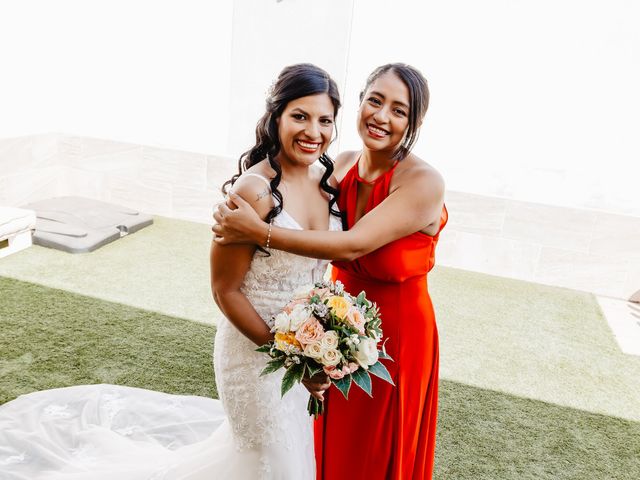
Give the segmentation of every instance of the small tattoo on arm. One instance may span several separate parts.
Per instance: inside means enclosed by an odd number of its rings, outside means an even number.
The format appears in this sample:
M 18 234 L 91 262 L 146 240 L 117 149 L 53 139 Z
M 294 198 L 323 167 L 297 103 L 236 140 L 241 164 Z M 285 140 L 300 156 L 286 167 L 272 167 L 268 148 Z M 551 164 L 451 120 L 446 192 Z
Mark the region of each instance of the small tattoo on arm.
M 266 189 L 265 190 L 259 193 L 258 193 L 256 201 L 258 201 L 265 197 L 269 195 L 269 191 L 270 190 Z

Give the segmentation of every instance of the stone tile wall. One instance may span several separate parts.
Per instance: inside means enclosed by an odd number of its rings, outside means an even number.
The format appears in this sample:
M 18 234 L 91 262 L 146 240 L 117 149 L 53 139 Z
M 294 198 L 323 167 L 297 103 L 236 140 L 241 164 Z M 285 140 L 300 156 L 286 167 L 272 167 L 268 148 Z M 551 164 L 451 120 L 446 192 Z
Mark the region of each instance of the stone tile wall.
M 501 276 L 588 291 L 607 297 L 627 299 L 640 290 L 640 218 L 598 211 L 543 205 L 507 199 L 449 191 L 445 197 L 451 220 L 442 234 L 438 252 L 438 264 Z M 237 170 L 237 159 L 157 148 L 97 139 L 55 134 L 48 134 L 0 140 L 0 205 L 19 206 L 40 199 L 63 195 L 78 195 L 116 203 L 149 213 L 210 224 L 212 206 L 222 200 L 219 186 Z

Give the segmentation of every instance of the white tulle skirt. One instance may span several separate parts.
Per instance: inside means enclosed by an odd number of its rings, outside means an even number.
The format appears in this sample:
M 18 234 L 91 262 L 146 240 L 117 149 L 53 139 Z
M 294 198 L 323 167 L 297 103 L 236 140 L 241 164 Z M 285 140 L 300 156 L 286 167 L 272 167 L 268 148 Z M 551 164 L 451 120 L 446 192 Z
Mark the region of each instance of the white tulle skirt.
M 256 478 L 281 479 L 316 478 L 312 450 L 306 454 L 290 456 L 277 445 L 259 445 L 242 449 L 238 447 L 220 401 L 196 396 L 182 396 L 128 387 L 109 385 L 86 385 L 35 392 L 21 397 L 0 407 L 0 480 L 74 480 L 78 479 L 95 480 L 171 480 L 252 479 Z M 310 440 L 310 430 L 304 435 Z

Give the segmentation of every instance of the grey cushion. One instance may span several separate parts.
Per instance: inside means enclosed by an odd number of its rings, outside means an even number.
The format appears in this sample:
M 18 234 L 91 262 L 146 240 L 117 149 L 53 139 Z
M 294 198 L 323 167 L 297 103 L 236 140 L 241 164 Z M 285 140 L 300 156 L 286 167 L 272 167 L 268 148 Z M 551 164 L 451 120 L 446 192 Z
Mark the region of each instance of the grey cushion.
M 33 238 L 34 244 L 57 249 L 72 253 L 90 252 L 123 236 L 132 233 L 153 223 L 152 217 L 128 208 L 96 200 L 79 197 L 60 197 L 31 203 L 22 207 L 35 210 L 37 219 L 35 232 Z

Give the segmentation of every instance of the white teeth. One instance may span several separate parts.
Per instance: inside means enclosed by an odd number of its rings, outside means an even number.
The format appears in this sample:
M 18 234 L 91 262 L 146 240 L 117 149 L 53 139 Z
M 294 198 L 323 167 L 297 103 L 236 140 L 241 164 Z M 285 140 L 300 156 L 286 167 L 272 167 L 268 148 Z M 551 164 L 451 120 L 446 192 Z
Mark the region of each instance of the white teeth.
M 379 135 L 386 135 L 387 133 L 387 132 L 383 130 L 370 125 L 369 124 L 369 129 L 373 132 Z
M 299 145 L 300 145 L 304 148 L 309 149 L 316 149 L 319 145 L 320 144 L 308 143 L 302 141 L 298 141 Z

